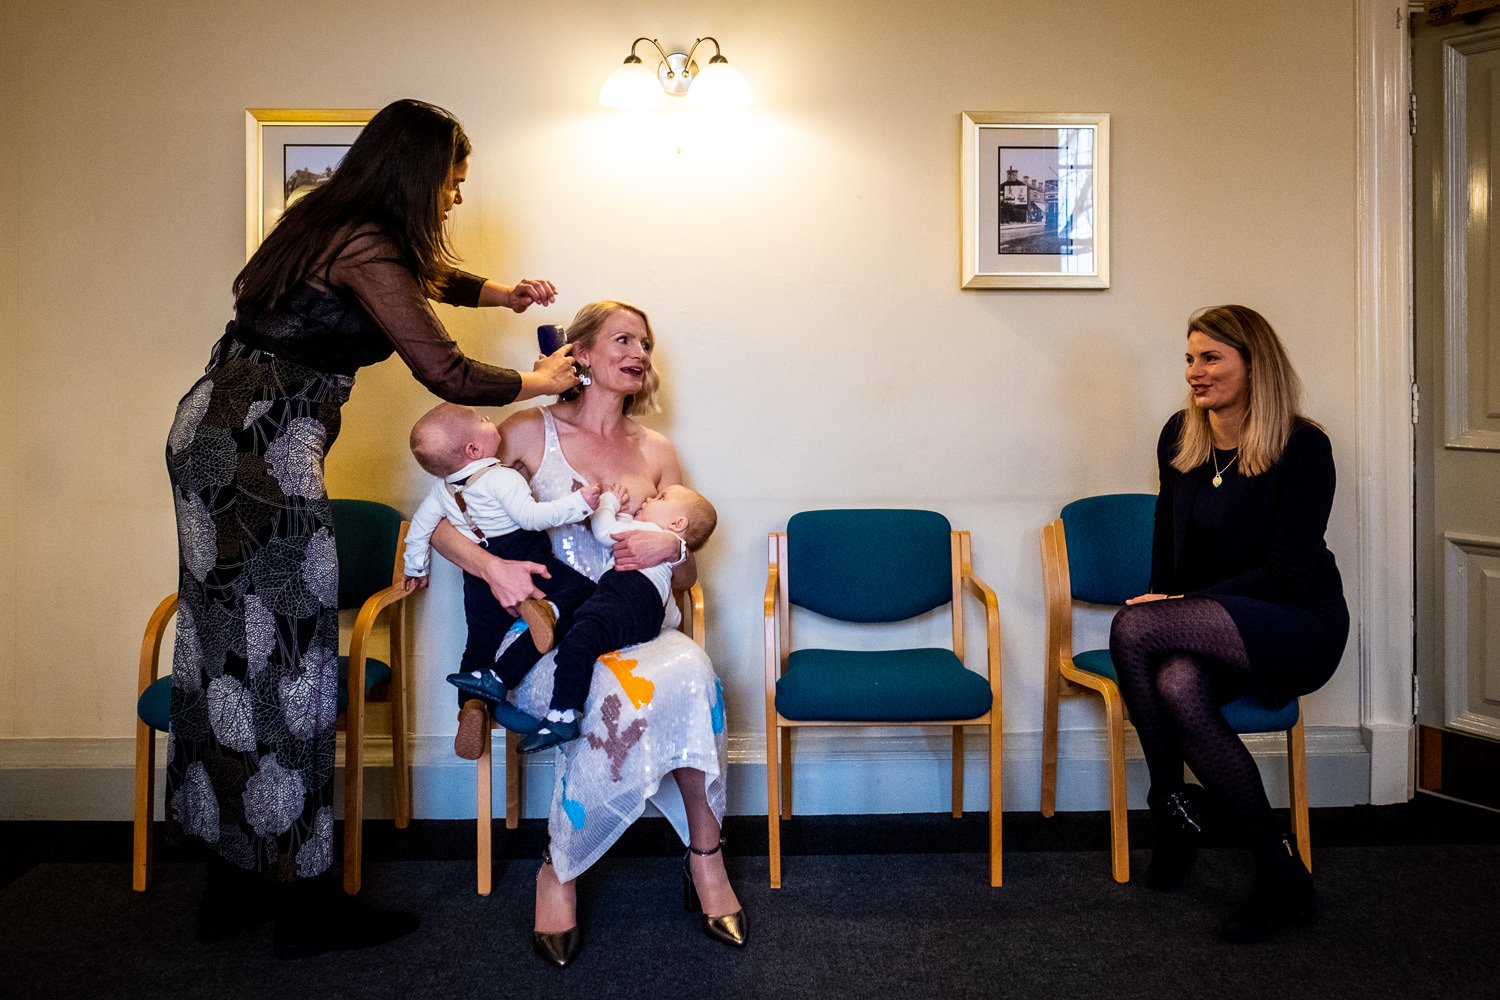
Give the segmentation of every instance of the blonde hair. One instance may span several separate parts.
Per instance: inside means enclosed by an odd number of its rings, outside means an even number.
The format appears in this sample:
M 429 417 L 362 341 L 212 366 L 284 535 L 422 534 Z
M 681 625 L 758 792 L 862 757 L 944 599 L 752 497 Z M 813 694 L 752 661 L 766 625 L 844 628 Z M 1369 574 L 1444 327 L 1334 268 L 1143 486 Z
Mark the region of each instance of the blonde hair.
M 644 325 L 647 336 L 647 353 L 654 351 L 655 337 L 648 317 L 639 307 L 617 300 L 603 300 L 587 304 L 580 309 L 566 330 L 566 340 L 577 348 L 590 348 L 608 318 L 618 312 L 628 312 L 638 317 Z M 641 392 L 626 397 L 622 412 L 631 416 L 652 412 L 661 412 L 655 397 L 660 384 L 660 377 L 654 365 L 646 372 Z
M 1249 395 L 1247 410 L 1241 429 L 1238 454 L 1240 471 L 1249 477 L 1264 472 L 1278 461 L 1299 418 L 1301 387 L 1299 379 L 1282 344 L 1267 320 L 1252 308 L 1233 304 L 1203 308 L 1189 317 L 1188 336 L 1195 331 L 1237 350 L 1247 367 Z M 1209 461 L 1213 445 L 1207 412 L 1195 405 L 1190 391 L 1172 467 L 1185 473 Z
M 410 433 L 410 448 L 419 465 L 430 474 L 441 478 L 451 474 L 464 466 L 464 449 L 470 438 L 470 432 L 478 420 L 478 412 L 471 407 L 445 402 L 434 407 L 417 420 Z

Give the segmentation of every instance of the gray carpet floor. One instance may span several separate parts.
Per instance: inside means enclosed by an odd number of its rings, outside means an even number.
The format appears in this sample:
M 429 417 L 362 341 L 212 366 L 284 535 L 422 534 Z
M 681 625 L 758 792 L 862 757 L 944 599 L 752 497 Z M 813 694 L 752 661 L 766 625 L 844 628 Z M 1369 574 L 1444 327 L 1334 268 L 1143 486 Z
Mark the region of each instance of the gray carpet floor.
M 37 863 L 0 891 L 0 995 L 21 998 L 237 997 L 336 998 L 882 997 L 1355 998 L 1500 998 L 1500 845 L 1340 846 L 1316 852 L 1320 923 L 1254 947 L 1225 946 L 1211 932 L 1249 884 L 1243 852 L 1209 847 L 1185 889 L 1166 895 L 1109 880 L 1104 852 L 1008 852 L 1003 889 L 989 889 L 983 853 L 787 856 L 782 890 L 769 890 L 765 857 L 733 858 L 730 869 L 749 917 L 750 945 L 738 951 L 706 938 L 681 906 L 681 861 L 663 857 L 608 858 L 581 880 L 584 953 L 567 971 L 545 967 L 528 947 L 535 860 L 499 859 L 493 895 L 475 894 L 472 861 L 412 860 L 369 864 L 362 898 L 418 911 L 424 923 L 415 934 L 380 949 L 279 963 L 271 957 L 269 924 L 212 947 L 192 943 L 192 919 L 203 875 L 196 864 L 160 863 L 150 892 L 133 894 L 126 863 Z M 1135 852 L 1132 862 L 1143 872 L 1145 852 Z

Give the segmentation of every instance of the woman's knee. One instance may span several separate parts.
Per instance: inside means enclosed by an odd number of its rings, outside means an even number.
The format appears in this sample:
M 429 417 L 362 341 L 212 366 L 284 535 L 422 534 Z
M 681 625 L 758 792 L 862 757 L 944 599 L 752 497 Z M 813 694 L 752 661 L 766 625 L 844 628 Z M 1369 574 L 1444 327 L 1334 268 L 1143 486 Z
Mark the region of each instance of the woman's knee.
M 1133 605 L 1121 608 L 1111 621 L 1110 650 L 1125 654 L 1146 651 L 1154 646 L 1154 641 L 1160 630 L 1161 615 L 1154 602 L 1149 604 Z
M 1198 707 L 1209 695 L 1211 687 L 1202 665 L 1193 658 L 1186 656 L 1167 657 L 1159 666 L 1153 680 L 1155 691 L 1160 702 L 1172 708 L 1183 707 Z

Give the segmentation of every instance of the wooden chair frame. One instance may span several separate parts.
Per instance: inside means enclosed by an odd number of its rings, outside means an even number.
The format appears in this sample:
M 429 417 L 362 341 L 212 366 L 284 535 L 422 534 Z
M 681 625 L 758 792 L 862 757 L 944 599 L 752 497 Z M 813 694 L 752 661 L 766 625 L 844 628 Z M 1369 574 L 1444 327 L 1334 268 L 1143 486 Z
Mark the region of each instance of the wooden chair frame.
M 485 727 L 480 756 L 476 761 L 476 890 L 479 895 L 488 895 L 492 892 L 493 874 L 493 742 L 490 731 L 498 728 L 492 719 Z M 505 807 L 503 818 L 507 829 L 516 830 L 522 814 L 524 799 L 524 783 L 523 770 L 517 749 L 521 736 L 505 730 L 504 748 L 505 776 Z M 701 648 L 706 648 L 706 636 L 704 598 L 700 584 L 696 582 L 688 589 L 674 591 L 683 617 L 680 629 Z
M 410 522 L 403 520 L 399 526 L 391 585 L 369 597 L 358 612 L 350 641 L 348 680 L 348 706 L 346 710 L 344 841 L 343 885 L 348 894 L 360 891 L 362 875 L 362 821 L 364 780 L 363 747 L 365 708 L 366 647 L 378 618 L 388 607 L 396 606 L 389 619 L 389 637 L 391 678 L 388 695 L 391 729 L 394 821 L 397 829 L 407 829 L 412 817 L 412 779 L 407 742 L 407 701 L 405 647 L 407 605 L 401 602 L 413 592 L 405 588 L 404 545 Z
M 1042 816 L 1053 817 L 1056 806 L 1060 696 L 1081 691 L 1093 692 L 1103 699 L 1108 749 L 1110 794 L 1111 871 L 1116 883 L 1129 882 L 1130 874 L 1124 739 L 1126 709 L 1115 681 L 1077 668 L 1073 657 L 1073 600 L 1063 519 L 1058 518 L 1043 528 L 1041 541 L 1043 578 L 1046 603 L 1046 637 L 1041 798 Z M 1304 726 L 1300 701 L 1297 723 L 1286 731 L 1289 793 L 1294 831 L 1300 855 L 1308 870 L 1312 869 Z
M 153 850 L 152 824 L 155 795 L 155 731 L 142 720 L 137 712 L 135 720 L 136 743 L 135 754 L 135 794 L 133 828 L 132 886 L 134 891 L 143 892 L 149 887 Z M 161 600 L 150 617 L 142 641 L 139 666 L 137 700 L 158 677 L 161 647 L 167 627 L 177 610 L 179 596 L 175 592 Z
M 791 818 L 793 802 L 793 729 L 806 727 L 897 726 L 950 726 L 952 742 L 952 817 L 963 816 L 963 727 L 982 724 L 989 727 L 989 826 L 990 886 L 1002 885 L 1002 735 L 1003 705 L 998 604 L 994 591 L 973 572 L 969 531 L 951 531 L 952 584 L 951 613 L 953 651 L 962 662 L 965 658 L 963 599 L 965 593 L 977 599 L 984 608 L 986 625 L 986 668 L 992 699 L 990 711 L 971 719 L 894 722 L 834 722 L 789 720 L 776 709 L 776 682 L 784 672 L 792 647 L 791 609 L 788 596 L 787 533 L 774 531 L 768 535 L 768 572 L 764 598 L 764 629 L 768 840 L 771 888 L 781 888 L 780 819 Z
M 345 715 L 345 756 L 343 885 L 346 892 L 357 893 L 361 887 L 362 849 L 363 742 L 365 707 L 366 647 L 380 614 L 410 595 L 404 586 L 403 551 L 408 522 L 400 522 L 391 585 L 368 598 L 357 613 L 349 648 L 348 705 Z M 397 829 L 407 829 L 412 817 L 412 781 L 407 743 L 405 644 L 405 604 L 400 604 L 390 617 L 390 688 L 394 818 Z M 151 826 L 155 796 L 155 732 L 136 716 L 135 794 L 132 879 L 134 891 L 145 891 L 150 883 L 152 852 Z M 177 609 L 178 596 L 174 593 L 161 600 L 148 622 L 141 646 L 137 698 L 159 677 L 160 651 L 168 625 Z

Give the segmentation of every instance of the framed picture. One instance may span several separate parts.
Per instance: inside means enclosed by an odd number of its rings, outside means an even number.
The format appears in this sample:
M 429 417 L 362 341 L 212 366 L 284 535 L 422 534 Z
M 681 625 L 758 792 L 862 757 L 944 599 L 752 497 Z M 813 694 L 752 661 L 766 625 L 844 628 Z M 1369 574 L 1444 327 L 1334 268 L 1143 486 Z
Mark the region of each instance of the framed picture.
M 1060 113 L 1056 114 L 967 112 L 962 114 L 962 288 L 1054 288 L 1099 289 L 1109 288 L 1108 114 Z
M 286 207 L 310 189 L 327 180 L 359 133 L 375 112 L 369 109 L 256 109 L 246 111 L 246 255 L 252 255 Z

